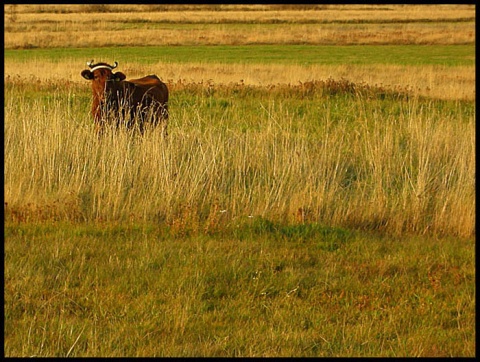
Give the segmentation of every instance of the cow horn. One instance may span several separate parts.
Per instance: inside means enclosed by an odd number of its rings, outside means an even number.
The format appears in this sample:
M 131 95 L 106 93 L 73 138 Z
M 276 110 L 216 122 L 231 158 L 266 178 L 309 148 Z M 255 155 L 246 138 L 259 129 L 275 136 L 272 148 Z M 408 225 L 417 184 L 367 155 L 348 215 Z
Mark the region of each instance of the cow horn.
M 118 62 L 116 61 L 115 60 L 113 67 L 112 65 L 112 69 L 116 68 L 118 66 Z
M 94 60 L 93 59 L 89 62 L 87 62 L 87 66 L 91 68 L 93 64 Z

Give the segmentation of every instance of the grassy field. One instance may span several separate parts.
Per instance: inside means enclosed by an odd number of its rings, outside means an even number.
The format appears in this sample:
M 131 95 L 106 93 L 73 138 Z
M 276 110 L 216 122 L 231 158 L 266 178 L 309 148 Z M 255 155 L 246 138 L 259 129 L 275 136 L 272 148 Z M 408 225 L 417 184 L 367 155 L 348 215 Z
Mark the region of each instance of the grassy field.
M 20 48 L 85 47 L 90 48 L 108 46 L 208 45 L 297 44 L 330 45 L 403 44 L 446 45 L 475 44 L 475 7 L 471 5 L 429 6 L 404 6 L 394 5 L 373 7 L 363 6 L 333 6 L 316 9 L 295 7 L 289 9 L 235 6 L 226 7 L 222 10 L 207 7 L 201 10 L 186 8 L 172 8 L 167 11 L 157 8 L 124 7 L 85 5 L 80 7 L 47 5 L 10 5 L 5 8 L 5 49 Z
M 193 356 L 465 356 L 475 356 L 475 83 L 474 6 L 430 6 L 427 17 L 423 6 L 408 6 L 261 6 L 9 5 L 5 7 L 5 93 L 4 156 L 5 238 L 4 347 L 6 356 Z M 80 73 L 91 58 L 111 62 L 117 60 L 129 79 L 156 72 L 169 86 L 171 111 L 168 140 L 154 129 L 141 138 L 120 130 L 98 141 L 90 116 L 91 89 Z M 149 31 L 168 36 L 141 48 L 137 41 Z M 109 38 L 107 29 L 116 29 L 118 35 L 92 49 L 90 42 Z M 315 33 L 298 41 L 286 35 L 293 31 Z M 255 42 L 239 36 L 248 29 L 261 35 Z M 337 47 L 321 36 L 325 29 L 336 36 Z M 87 24 L 92 32 L 81 32 Z
M 4 346 L 6 356 L 96 356 L 117 357 L 188 356 L 192 357 L 249 356 L 386 356 L 473 356 L 475 352 L 475 294 L 474 243 L 455 238 L 439 239 L 420 237 L 379 237 L 316 225 L 297 227 L 275 225 L 262 220 L 252 220 L 251 224 L 232 233 L 179 237 L 157 227 L 140 227 L 133 223 L 96 225 L 53 223 L 11 225 L 5 228 L 5 333 Z
M 434 65 L 439 66 L 471 66 L 475 60 L 474 48 L 470 45 L 435 45 L 429 46 L 415 45 L 406 47 L 395 45 L 375 46 L 371 45 L 355 46 L 322 46 L 300 45 L 284 46 L 278 45 L 234 46 L 219 45 L 215 46 L 161 46 L 137 48 L 127 47 L 117 48 L 105 47 L 93 52 L 103 58 L 111 57 L 131 59 L 138 63 L 151 65 L 158 62 L 167 63 L 192 63 L 192 60 L 199 63 L 208 63 L 233 64 L 238 63 L 255 64 L 314 65 L 337 65 L 340 58 L 342 64 L 357 65 L 383 65 L 424 66 Z M 12 50 L 5 50 L 5 58 L 13 62 L 25 62 L 32 58 L 38 61 L 52 61 L 61 62 L 65 61 L 78 62 L 77 59 L 86 59 L 93 54 L 91 49 L 80 48 L 62 49 L 45 49 L 27 50 L 20 52 Z
M 211 82 L 219 84 L 242 83 L 247 85 L 264 86 L 283 84 L 297 85 L 306 82 L 331 78 L 339 80 L 343 78 L 353 82 L 399 89 L 409 89 L 412 94 L 451 100 L 475 100 L 475 47 L 470 45 L 394 46 L 317 46 L 299 45 L 287 46 L 269 45 L 235 46 L 189 46 L 137 48 L 133 47 L 88 49 L 80 48 L 5 50 L 5 72 L 7 79 L 13 77 L 22 82 L 58 82 L 60 88 L 66 81 L 85 86 L 85 90 L 89 87 L 79 75 L 78 69 L 85 69 L 85 59 L 112 62 L 118 60 L 121 68 L 131 78 L 140 77 L 146 74 L 155 73 L 165 80 L 171 82 Z
M 173 224 L 177 218 L 190 225 L 205 221 L 216 212 L 215 202 L 221 210 L 228 210 L 223 219 L 230 222 L 241 216 L 256 215 L 289 223 L 296 220 L 297 210 L 305 210 L 309 221 L 319 221 L 339 226 L 386 230 L 395 234 L 409 232 L 470 237 L 474 235 L 474 126 L 475 104 L 468 101 L 445 101 L 409 97 L 407 93 L 343 81 L 309 82 L 301 85 L 257 87 L 240 84 L 218 85 L 207 83 L 170 83 L 171 99 L 170 137 L 165 141 L 155 132 L 151 132 L 140 141 L 124 133 L 114 134 L 100 143 L 93 135 L 89 112 L 90 90 L 75 84 L 60 93 L 56 82 L 28 84 L 13 80 L 6 83 L 6 118 L 17 121 L 5 123 L 5 197 L 8 204 L 7 215 L 20 220 L 38 218 L 42 213 L 49 218 L 44 205 L 49 205 L 52 217 L 86 221 L 109 220 L 165 221 Z M 185 206 L 191 211 L 183 216 Z

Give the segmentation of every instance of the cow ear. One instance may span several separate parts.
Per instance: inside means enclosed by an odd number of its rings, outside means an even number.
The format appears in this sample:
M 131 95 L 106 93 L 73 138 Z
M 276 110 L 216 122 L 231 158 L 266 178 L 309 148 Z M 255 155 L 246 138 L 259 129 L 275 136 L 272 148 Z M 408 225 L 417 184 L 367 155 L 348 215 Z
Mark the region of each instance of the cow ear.
M 124 73 L 120 72 L 117 72 L 113 74 L 115 81 L 121 81 L 125 79 L 126 79 L 126 75 Z
M 93 78 L 93 73 L 89 70 L 83 70 L 81 73 L 82 77 L 88 80 L 92 80 Z

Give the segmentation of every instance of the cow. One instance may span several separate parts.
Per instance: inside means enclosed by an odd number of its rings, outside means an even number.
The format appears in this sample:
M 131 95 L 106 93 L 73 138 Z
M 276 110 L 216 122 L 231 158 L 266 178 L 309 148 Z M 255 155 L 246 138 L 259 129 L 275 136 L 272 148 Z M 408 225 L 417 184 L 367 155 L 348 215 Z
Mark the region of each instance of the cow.
M 93 101 L 91 110 L 98 135 L 102 135 L 107 125 L 113 125 L 118 128 L 123 125 L 128 129 L 137 129 L 142 135 L 148 123 L 154 126 L 161 124 L 164 136 L 167 136 L 168 106 L 168 100 L 169 94 L 167 86 L 155 75 L 150 75 L 137 79 L 126 80 L 126 75 L 121 72 L 112 72 L 119 65 L 116 61 L 111 65 L 102 62 L 94 64 L 92 60 L 86 64 L 91 69 L 86 69 L 81 72 L 82 77 L 92 81 Z

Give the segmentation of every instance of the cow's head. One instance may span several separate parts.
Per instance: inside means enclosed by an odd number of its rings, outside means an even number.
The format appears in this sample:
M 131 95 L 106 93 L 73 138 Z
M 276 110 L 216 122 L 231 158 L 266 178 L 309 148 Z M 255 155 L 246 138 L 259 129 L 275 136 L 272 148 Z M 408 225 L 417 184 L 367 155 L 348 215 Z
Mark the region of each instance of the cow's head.
M 109 84 L 109 82 L 118 82 L 124 80 L 126 77 L 124 73 L 120 72 L 113 72 L 113 69 L 118 66 L 118 62 L 115 62 L 113 66 L 106 63 L 101 63 L 93 64 L 93 60 L 87 63 L 87 65 L 90 69 L 83 70 L 81 73 L 82 77 L 88 80 L 92 80 L 92 88 L 94 93 L 94 97 L 97 97 L 98 100 L 103 100 L 104 98 L 105 91 Z

